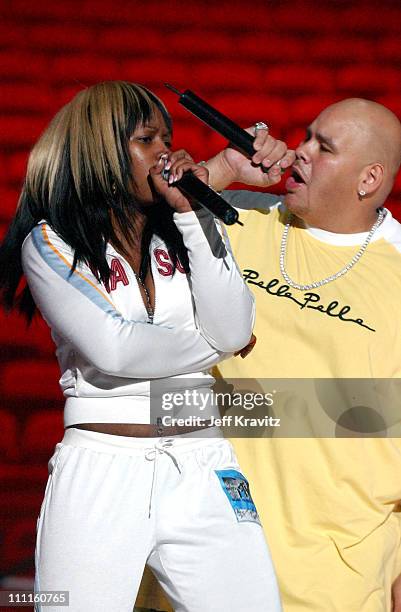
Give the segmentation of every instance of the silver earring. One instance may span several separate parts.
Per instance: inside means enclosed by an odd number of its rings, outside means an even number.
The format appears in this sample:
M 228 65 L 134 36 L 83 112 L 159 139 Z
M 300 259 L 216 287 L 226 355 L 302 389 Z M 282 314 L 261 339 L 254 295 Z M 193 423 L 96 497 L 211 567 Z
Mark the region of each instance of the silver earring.
M 111 185 L 111 187 L 112 195 L 115 196 L 117 192 L 117 187 L 115 182 L 113 181 Z
M 362 197 L 366 195 L 366 192 L 364 190 L 360 190 L 358 193 L 360 197 Z

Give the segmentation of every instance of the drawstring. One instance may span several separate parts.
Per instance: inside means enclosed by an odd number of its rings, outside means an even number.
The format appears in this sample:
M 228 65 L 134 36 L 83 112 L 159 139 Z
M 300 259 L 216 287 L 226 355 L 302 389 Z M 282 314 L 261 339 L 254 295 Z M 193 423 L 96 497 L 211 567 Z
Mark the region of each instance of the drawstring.
M 172 452 L 168 450 L 173 444 L 173 440 L 169 439 L 166 439 L 161 442 L 157 442 L 153 447 L 145 449 L 145 456 L 146 460 L 154 462 L 152 476 L 151 488 L 149 502 L 149 512 L 148 516 L 150 519 L 152 505 L 154 485 L 155 481 L 156 471 L 156 459 L 159 454 L 164 454 L 170 457 L 177 469 L 180 474 L 182 473 L 182 468 L 179 462 L 175 456 Z

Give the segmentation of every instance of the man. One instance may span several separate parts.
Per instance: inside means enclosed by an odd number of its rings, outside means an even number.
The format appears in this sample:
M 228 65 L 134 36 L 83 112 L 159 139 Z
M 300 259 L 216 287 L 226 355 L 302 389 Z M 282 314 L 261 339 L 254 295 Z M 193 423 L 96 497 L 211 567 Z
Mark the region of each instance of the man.
M 264 208 L 263 214 L 250 209 L 241 214 L 245 228 L 230 228 L 231 246 L 257 301 L 256 346 L 246 360 L 233 359 L 221 364 L 220 371 L 225 378 L 293 378 L 332 379 L 359 378 L 374 379 L 401 378 L 401 225 L 382 207 L 390 191 L 401 161 L 401 127 L 397 118 L 385 107 L 367 100 L 349 99 L 324 109 L 307 130 L 305 140 L 298 146 L 292 176 L 287 180 L 285 200 L 248 192 L 225 192 L 225 197 L 239 208 Z M 396 433 L 396 418 L 374 412 L 382 426 L 364 429 L 365 406 L 357 406 L 362 428 L 352 430 L 353 409 L 342 411 L 341 400 L 331 407 L 332 396 L 325 394 L 321 404 L 333 427 L 329 437 L 285 438 L 274 432 L 270 438 L 237 438 L 234 443 L 240 462 L 251 483 L 252 493 L 268 539 L 279 580 L 285 612 L 385 612 L 401 610 L 398 575 L 401 571 L 400 539 L 401 461 L 401 439 L 386 437 Z M 270 178 L 230 147 L 208 162 L 211 184 L 218 190 L 235 181 L 264 185 Z M 259 131 L 255 142 L 264 153 L 253 156 L 253 162 L 260 163 L 270 143 L 266 131 Z M 281 415 L 293 414 L 287 402 Z M 302 420 L 302 410 L 295 406 L 298 423 Z M 313 388 L 319 397 L 318 381 Z M 320 422 L 312 424 L 319 433 Z

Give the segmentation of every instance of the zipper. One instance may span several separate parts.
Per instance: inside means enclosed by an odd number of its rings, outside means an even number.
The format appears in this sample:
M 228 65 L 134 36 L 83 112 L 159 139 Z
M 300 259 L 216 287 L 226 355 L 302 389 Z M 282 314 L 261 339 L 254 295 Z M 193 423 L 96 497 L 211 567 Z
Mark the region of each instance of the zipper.
M 154 283 L 154 302 L 153 313 L 150 314 L 143 298 L 142 293 L 140 287 L 140 282 L 135 272 L 132 267 L 126 259 L 118 252 L 114 250 L 116 254 L 112 253 L 113 257 L 117 256 L 119 258 L 125 263 L 129 271 L 130 276 L 134 278 L 136 285 L 138 289 L 139 297 L 147 316 L 147 323 L 153 324 L 154 319 L 156 310 L 156 287 L 155 276 L 153 275 L 152 262 L 152 257 L 150 257 L 150 268 L 152 276 Z M 144 287 L 145 294 L 146 296 L 146 291 Z M 149 307 L 150 305 L 150 298 L 149 300 Z M 150 246 L 150 248 L 152 244 L 152 240 Z

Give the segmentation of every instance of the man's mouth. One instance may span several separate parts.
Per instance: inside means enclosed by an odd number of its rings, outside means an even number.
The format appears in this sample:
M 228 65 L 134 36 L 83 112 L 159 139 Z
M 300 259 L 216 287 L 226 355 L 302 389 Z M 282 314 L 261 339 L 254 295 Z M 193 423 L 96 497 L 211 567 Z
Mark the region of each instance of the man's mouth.
M 307 183 L 306 182 L 305 178 L 302 172 L 298 167 L 294 166 L 292 168 L 292 172 L 291 176 L 292 176 L 296 183 L 303 184 Z
M 294 166 L 292 168 L 291 176 L 287 179 L 286 184 L 286 188 L 289 192 L 293 191 L 303 184 L 306 184 L 306 180 L 301 171 L 298 167 Z

